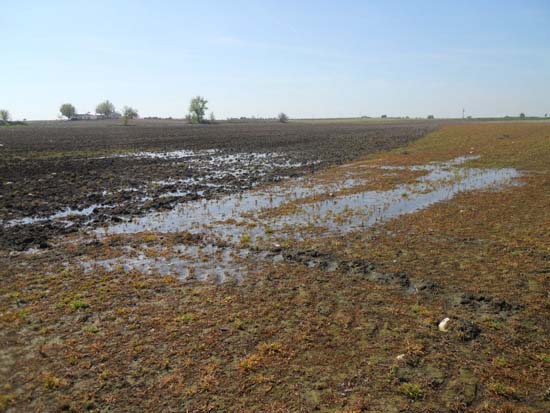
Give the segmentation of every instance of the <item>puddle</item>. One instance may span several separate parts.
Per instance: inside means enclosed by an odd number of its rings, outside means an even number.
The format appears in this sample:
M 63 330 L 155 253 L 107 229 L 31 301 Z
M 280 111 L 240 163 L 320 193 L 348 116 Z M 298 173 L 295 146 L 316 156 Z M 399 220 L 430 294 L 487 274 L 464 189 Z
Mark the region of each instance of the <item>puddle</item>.
M 418 179 L 418 183 L 410 185 L 401 185 L 394 189 L 386 191 L 369 191 L 337 198 L 313 204 L 304 205 L 299 213 L 280 217 L 277 221 L 278 226 L 282 228 L 282 224 L 293 225 L 308 224 L 316 226 L 326 227 L 329 233 L 344 234 L 357 229 L 374 225 L 379 222 L 424 209 L 436 203 L 452 199 L 455 195 L 461 192 L 491 188 L 509 183 L 520 174 L 514 169 L 485 170 L 479 169 L 463 169 L 451 171 L 435 169 L 428 174 Z
M 127 153 L 110 155 L 97 158 L 97 159 L 118 158 L 138 158 L 161 159 L 180 159 L 194 157 L 198 157 L 213 154 L 218 151 L 214 149 L 209 150 L 202 150 L 198 151 L 190 150 L 178 150 L 166 152 L 153 152 L 147 151 Z
M 201 281 L 210 281 L 216 283 L 221 283 L 229 281 L 240 282 L 244 274 L 250 274 L 257 270 L 248 258 L 252 255 L 249 249 L 239 249 L 225 248 L 212 245 L 199 246 L 195 245 L 180 245 L 170 249 L 169 251 L 158 249 L 157 253 L 162 251 L 163 256 L 151 257 L 150 247 L 147 255 L 133 248 L 125 248 L 125 256 L 92 261 L 81 261 L 80 265 L 87 272 L 95 270 L 99 268 L 108 271 L 120 269 L 126 272 L 135 271 L 147 274 L 155 273 L 162 276 L 169 275 L 176 275 L 183 280 L 195 279 Z M 165 258 L 167 251 L 171 255 Z
M 91 216 L 95 210 L 119 207 L 124 210 L 139 210 L 148 201 L 163 198 L 209 198 L 250 189 L 267 182 L 275 182 L 287 177 L 292 171 L 305 167 L 303 163 L 294 161 L 285 153 L 226 153 L 220 150 L 178 150 L 169 152 L 142 152 L 112 155 L 116 158 L 144 158 L 174 160 L 174 177 L 146 183 L 138 186 L 119 189 L 113 192 L 106 190 L 91 195 L 98 195 L 94 200 L 95 204 L 81 209 L 66 209 L 47 216 L 31 216 L 9 220 L 0 220 L 0 225 L 6 227 L 22 225 L 44 224 L 51 221 L 55 221 L 68 227 L 75 224 L 68 218 L 72 216 Z M 122 200 L 116 196 L 119 192 L 128 195 Z M 318 161 L 312 161 L 307 165 L 315 165 Z
M 303 163 L 293 161 L 288 158 L 288 154 L 276 152 L 249 152 L 227 153 L 217 149 L 210 149 L 197 151 L 191 150 L 178 150 L 166 152 L 139 152 L 123 154 L 118 154 L 106 157 L 102 157 L 97 159 L 114 158 L 162 159 L 171 160 L 182 160 L 191 165 L 198 164 L 203 166 L 208 165 L 212 165 L 218 167 L 223 166 L 228 167 L 236 165 L 244 165 L 248 166 L 255 165 L 261 167 L 284 168 L 300 167 L 305 165 Z M 245 168 L 240 172 L 246 172 Z M 224 173 L 225 170 L 221 170 L 220 173 Z M 238 170 L 232 171 L 237 172 Z
M 163 152 L 139 152 L 120 156 L 125 157 L 148 158 L 153 159 L 178 159 L 203 156 L 213 154 L 217 152 L 216 150 L 204 150 L 200 151 L 186 150 L 175 150 L 177 151 Z
M 292 161 L 287 154 L 279 153 L 229 153 L 209 152 L 207 156 L 197 156 L 191 155 L 181 163 L 188 169 L 192 171 L 192 175 L 181 179 L 170 179 L 152 182 L 151 187 L 165 187 L 176 188 L 169 191 L 174 196 L 193 194 L 197 189 L 219 189 L 228 192 L 253 188 L 263 182 L 263 178 L 272 175 L 271 180 L 276 180 L 282 178 L 281 172 L 304 167 L 304 163 Z M 172 153 L 157 155 L 165 159 L 174 159 L 177 157 Z M 319 162 L 310 162 L 309 165 L 315 164 Z
M 262 262 L 267 256 L 250 252 L 252 248 L 243 250 L 243 240 L 247 247 L 253 247 L 260 239 L 274 242 L 283 239 L 303 239 L 309 236 L 343 235 L 352 231 L 423 209 L 436 203 L 449 200 L 459 193 L 465 191 L 495 189 L 514 183 L 519 174 L 515 169 L 490 169 L 464 168 L 459 166 L 473 157 L 461 157 L 448 162 L 408 167 L 414 170 L 425 170 L 429 172 L 411 184 L 401 185 L 386 191 L 366 191 L 343 196 L 332 197 L 326 200 L 300 204 L 298 209 L 290 207 L 288 214 L 282 209 L 266 218 L 262 213 L 282 207 L 286 204 L 314 195 L 324 194 L 364 184 L 362 180 L 349 179 L 338 184 L 325 185 L 315 182 L 315 178 L 303 178 L 294 180 L 290 185 L 275 185 L 268 188 L 227 196 L 214 200 L 201 200 L 178 205 L 170 211 L 150 214 L 122 223 L 95 230 L 97 235 L 116 234 L 129 234 L 147 231 L 163 233 L 176 232 L 187 232 L 201 234 L 209 243 L 229 245 L 222 254 L 212 246 L 198 247 L 198 252 L 186 246 L 180 246 L 179 255 L 165 254 L 153 259 L 142 256 L 135 258 L 122 257 L 112 262 L 102 262 L 103 267 L 121 265 L 128 270 L 133 269 L 164 274 L 176 274 L 183 278 L 210 279 L 223 280 L 229 278 L 240 280 L 243 273 L 250 273 L 248 268 L 235 266 L 234 257 L 241 257 L 245 250 L 246 262 Z M 385 167 L 382 169 L 394 169 L 403 167 Z
M 43 217 L 38 216 L 34 217 L 27 217 L 6 221 L 0 221 L 2 225 L 9 228 L 18 225 L 27 225 L 40 223 L 44 223 L 50 221 L 60 222 L 66 226 L 74 225 L 72 221 L 63 219 L 78 216 L 89 216 L 97 209 L 113 208 L 113 206 L 105 205 L 95 204 L 86 208 L 80 209 L 74 209 L 68 208 L 51 215 Z
M 334 233 L 344 234 L 355 229 L 359 226 L 368 226 L 377 222 L 420 210 L 438 202 L 449 200 L 459 192 L 489 188 L 509 183 L 520 174 L 515 169 L 491 169 L 459 168 L 449 163 L 421 167 L 430 171 L 427 175 L 421 176 L 415 184 L 401 185 L 389 191 L 370 191 L 332 198 L 323 201 L 299 205 L 299 212 L 280 215 L 274 218 L 259 218 L 258 212 L 280 207 L 287 203 L 311 196 L 334 192 L 346 188 L 352 188 L 365 182 L 351 179 L 336 185 L 309 185 L 306 179 L 296 179 L 292 186 L 284 185 L 224 197 L 214 200 L 202 200 L 179 205 L 167 212 L 153 213 L 119 224 L 96 230 L 100 234 L 121 234 L 136 233 L 145 231 L 206 233 L 231 242 L 237 241 L 245 234 L 252 236 L 265 236 L 267 225 L 271 230 L 283 231 L 288 225 L 306 227 L 311 226 L 326 227 Z M 231 219 L 244 222 L 247 226 L 223 223 L 219 223 Z M 345 220 L 342 214 L 346 214 Z
M 249 223 L 253 223 L 255 218 L 248 216 L 243 218 L 243 214 L 249 214 L 262 209 L 278 207 L 286 203 L 307 197 L 354 187 L 364 182 L 353 179 L 349 179 L 339 184 L 327 185 L 315 185 L 309 186 L 304 178 L 295 179 L 293 186 L 272 186 L 266 189 L 231 195 L 212 200 L 201 200 L 178 205 L 170 211 L 152 213 L 127 222 L 95 230 L 99 234 L 127 234 L 147 231 L 162 232 L 173 232 L 210 233 L 222 238 L 233 234 L 232 241 L 242 236 L 245 232 L 240 230 L 238 225 L 226 224 L 219 224 L 219 222 L 231 219 L 244 219 Z M 207 228 L 214 223 L 217 228 Z M 266 220 L 260 220 L 258 224 Z

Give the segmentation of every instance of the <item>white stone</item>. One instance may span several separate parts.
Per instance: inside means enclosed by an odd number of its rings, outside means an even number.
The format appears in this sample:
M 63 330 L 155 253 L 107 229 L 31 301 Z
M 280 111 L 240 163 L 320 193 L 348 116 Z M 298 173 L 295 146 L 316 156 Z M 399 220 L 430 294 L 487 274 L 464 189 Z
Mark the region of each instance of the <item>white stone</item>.
M 438 326 L 439 330 L 443 332 L 447 332 L 448 331 L 448 327 L 450 320 L 451 322 L 450 318 L 446 317 L 440 322 Z

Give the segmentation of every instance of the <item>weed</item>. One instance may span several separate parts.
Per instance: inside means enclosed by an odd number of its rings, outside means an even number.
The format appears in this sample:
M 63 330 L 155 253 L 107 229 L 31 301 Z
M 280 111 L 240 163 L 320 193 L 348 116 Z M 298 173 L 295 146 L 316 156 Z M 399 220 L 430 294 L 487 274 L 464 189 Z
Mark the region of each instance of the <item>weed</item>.
M 246 372 L 251 370 L 258 366 L 261 362 L 262 358 L 260 354 L 253 353 L 249 355 L 240 360 L 239 365 L 240 369 Z
M 10 403 L 14 400 L 14 396 L 10 394 L 0 394 L 0 412 L 2 412 L 6 411 Z
M 413 400 L 418 400 L 424 397 L 424 393 L 420 385 L 416 383 L 402 383 L 399 389 L 400 392 L 409 398 Z
M 186 313 L 179 316 L 175 319 L 175 321 L 180 323 L 185 324 L 189 323 L 195 320 L 196 318 L 197 317 L 193 314 L 189 313 Z
M 493 359 L 493 365 L 497 366 L 498 367 L 507 367 L 509 364 L 508 360 L 504 357 L 502 356 L 498 356 Z
M 45 373 L 43 376 L 42 381 L 44 387 L 48 389 L 57 389 L 65 385 L 65 381 L 63 379 L 56 377 L 49 373 Z
M 80 309 L 85 309 L 90 307 L 89 303 L 80 299 L 76 299 L 70 302 L 70 306 L 73 311 L 76 311 Z
M 27 310 L 21 310 L 17 313 L 18 315 L 18 316 L 21 320 L 25 320 L 28 317 L 29 313 Z
M 91 334 L 95 334 L 99 332 L 99 328 L 95 325 L 89 325 L 84 328 L 84 331 Z
M 282 344 L 280 342 L 276 342 L 268 343 L 264 342 L 258 345 L 258 349 L 261 354 L 269 355 L 273 355 L 278 354 L 282 352 L 283 348 Z
M 518 397 L 516 390 L 514 387 L 507 385 L 501 382 L 492 382 L 494 383 L 490 383 L 488 387 L 489 391 L 497 395 L 510 399 L 517 399 Z
M 244 324 L 242 320 L 238 318 L 237 318 L 233 321 L 233 326 L 234 324 L 235 328 L 240 330 L 244 329 Z

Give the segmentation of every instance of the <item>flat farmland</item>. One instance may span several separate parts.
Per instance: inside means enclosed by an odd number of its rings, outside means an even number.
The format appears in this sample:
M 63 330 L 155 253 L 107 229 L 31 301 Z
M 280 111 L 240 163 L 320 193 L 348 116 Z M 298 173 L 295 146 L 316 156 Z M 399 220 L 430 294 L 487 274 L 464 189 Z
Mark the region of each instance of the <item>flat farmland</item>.
M 345 123 L 326 123 L 183 125 L 165 122 L 141 122 L 127 128 L 113 123 L 40 124 L 0 130 L 2 161 L 2 241 L 0 252 L 0 412 L 92 411 L 243 412 L 416 412 L 536 413 L 550 411 L 550 125 L 546 122 L 475 122 Z
M 307 173 L 371 153 L 404 145 L 435 129 L 437 124 L 433 122 L 421 122 L 374 124 L 331 124 L 325 125 L 264 123 L 200 125 L 193 126 L 176 121 L 141 121 L 126 127 L 114 121 L 56 122 L 33 123 L 28 127 L 0 128 L 0 216 L 4 225 L 0 230 L 0 245 L 19 248 L 46 245 L 49 236 L 76 230 L 85 222 L 89 226 L 138 214 L 154 209 L 166 209 L 177 203 L 212 197 L 252 188 L 257 185 Z M 16 229 L 6 229 L 6 225 Z

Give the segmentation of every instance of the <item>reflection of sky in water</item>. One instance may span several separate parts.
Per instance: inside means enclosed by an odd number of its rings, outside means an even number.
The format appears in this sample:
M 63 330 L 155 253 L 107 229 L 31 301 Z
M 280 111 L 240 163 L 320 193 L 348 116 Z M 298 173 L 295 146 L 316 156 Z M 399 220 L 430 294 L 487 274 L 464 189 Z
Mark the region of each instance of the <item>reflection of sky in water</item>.
M 304 166 L 302 163 L 291 161 L 286 154 L 278 153 L 238 153 L 226 154 L 216 150 L 193 151 L 189 150 L 179 150 L 168 152 L 141 152 L 116 155 L 111 157 L 126 158 L 144 158 L 174 160 L 176 168 L 182 165 L 191 170 L 192 176 L 179 179 L 170 179 L 152 182 L 141 189 L 161 192 L 157 197 L 184 197 L 189 195 L 204 196 L 204 189 L 213 188 L 226 189 L 225 193 L 232 190 L 239 192 L 261 182 L 260 178 L 274 172 L 287 170 Z M 48 216 L 39 216 L 27 217 L 5 221 L 0 220 L 0 224 L 7 228 L 16 225 L 23 225 L 45 223 L 49 221 L 56 221 L 70 227 L 73 223 L 68 219 L 72 216 L 90 216 L 97 209 L 108 209 L 114 206 L 96 204 L 85 208 L 79 209 L 68 208 Z M 153 198 L 148 196 L 143 196 L 133 200 L 141 204 Z M 117 192 L 138 192 L 137 188 L 122 188 Z M 109 191 L 102 191 L 101 196 L 109 196 Z
M 350 188 L 365 182 L 350 179 L 340 184 L 306 186 L 306 180 L 296 180 L 293 185 L 283 186 L 275 186 L 262 190 L 252 191 L 224 197 L 214 200 L 202 200 L 179 205 L 167 212 L 156 212 L 119 224 L 97 230 L 99 234 L 134 233 L 145 231 L 168 232 L 188 231 L 195 233 L 207 233 L 234 242 L 242 237 L 245 233 L 251 236 L 265 236 L 264 229 L 268 225 L 273 231 L 280 231 L 289 226 L 311 226 L 325 227 L 333 233 L 346 233 L 359 227 L 366 226 L 407 213 L 415 212 L 432 204 L 450 199 L 459 192 L 489 188 L 509 182 L 520 174 L 514 169 L 492 169 L 458 168 L 459 159 L 446 163 L 415 167 L 429 171 L 427 175 L 420 177 L 415 184 L 401 185 L 387 191 L 367 191 L 345 196 L 331 198 L 327 200 L 300 205 L 297 212 L 270 218 L 258 217 L 258 211 L 280 207 L 286 203 L 310 196 L 334 192 L 344 188 Z M 257 225 L 252 229 L 232 224 L 218 223 L 229 218 Z
M 161 275 L 173 274 L 185 279 L 213 280 L 219 282 L 229 279 L 241 281 L 243 274 L 250 274 L 259 269 L 252 264 L 266 258 L 266 253 L 255 253 L 239 244 L 244 235 L 250 238 L 253 244 L 256 237 L 268 238 L 267 228 L 279 238 L 301 239 L 308 235 L 307 227 L 316 229 L 316 236 L 345 234 L 401 215 L 417 211 L 439 202 L 449 200 L 460 192 L 494 188 L 511 183 L 520 174 L 514 169 L 489 169 L 461 168 L 457 166 L 469 158 L 459 158 L 447 163 L 416 166 L 411 169 L 429 171 L 412 184 L 400 185 L 388 191 L 367 191 L 303 204 L 291 213 L 268 218 L 261 217 L 259 213 L 305 197 L 335 192 L 344 188 L 351 188 L 366 182 L 350 179 L 339 184 L 306 186 L 307 180 L 302 178 L 286 186 L 273 186 L 264 190 L 250 191 L 213 200 L 203 200 L 179 205 L 167 212 L 157 212 L 123 223 L 96 230 L 97 234 L 125 234 L 145 231 L 162 232 L 177 232 L 184 231 L 203 234 L 207 242 L 221 240 L 228 242 L 229 247 L 219 248 L 212 245 L 194 246 L 179 245 L 178 250 L 153 258 L 140 254 L 100 261 L 82 262 L 87 271 L 96 266 L 109 270 L 121 267 L 126 271 L 133 270 Z M 248 225 L 223 222 L 230 219 L 244 222 Z M 280 260 L 280 256 L 268 256 L 275 262 Z

